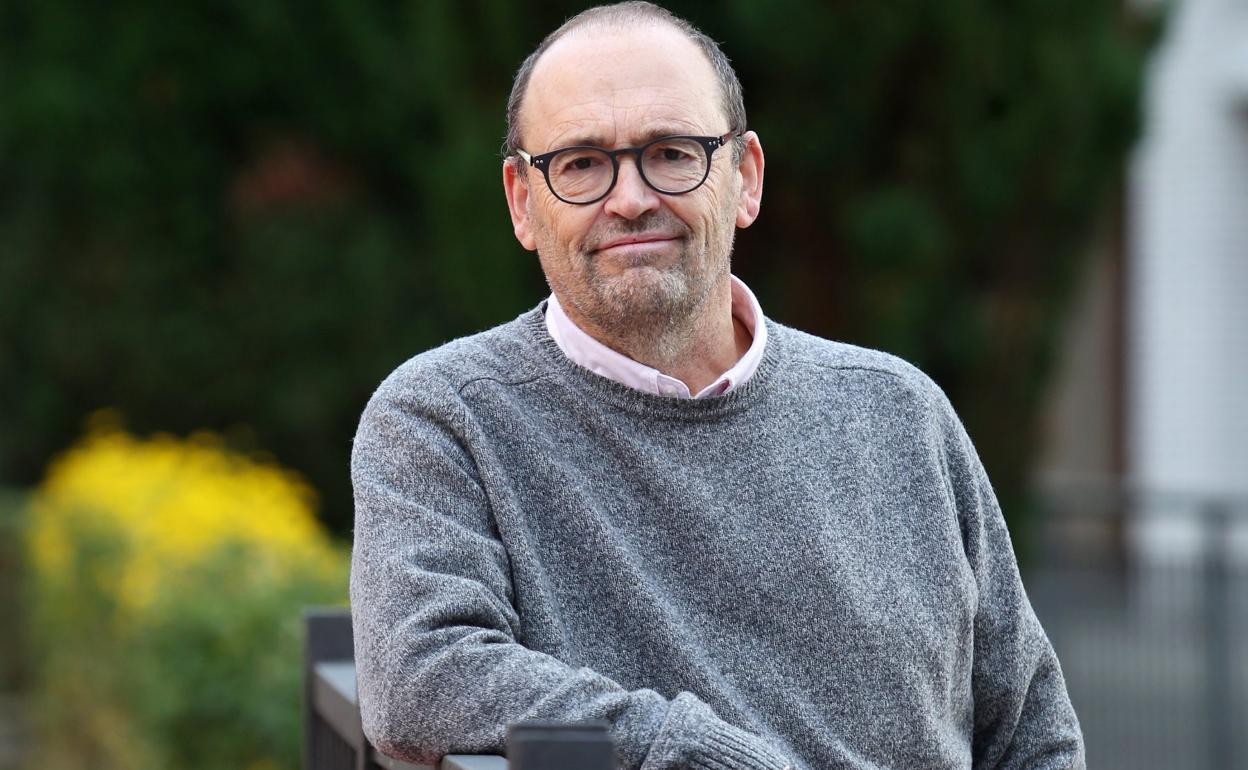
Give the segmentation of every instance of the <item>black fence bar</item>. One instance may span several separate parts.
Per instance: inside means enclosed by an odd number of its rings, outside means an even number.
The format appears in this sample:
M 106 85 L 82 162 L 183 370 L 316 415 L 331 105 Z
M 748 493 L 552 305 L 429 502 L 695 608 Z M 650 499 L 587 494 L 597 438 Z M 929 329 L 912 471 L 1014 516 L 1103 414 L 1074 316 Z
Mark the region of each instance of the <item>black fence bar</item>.
M 1023 574 L 1034 606 L 1059 655 L 1087 743 L 1089 768 L 1142 770 L 1224 770 L 1248 767 L 1248 654 L 1248 500 L 1224 496 L 1162 493 L 1108 484 L 1046 489 L 1033 530 L 1035 539 Z
M 354 653 L 349 610 L 335 608 L 318 608 L 305 611 L 304 670 L 304 770 L 343 770 L 359 768 L 364 752 L 362 728 L 358 727 L 358 715 L 354 718 L 337 713 L 337 725 L 326 715 L 334 707 L 321 692 L 328 684 L 321 680 L 318 671 L 322 666 L 344 661 L 353 661 Z
M 435 767 L 408 763 L 383 755 L 368 743 L 361 725 L 356 686 L 353 641 L 349 611 L 345 608 L 316 608 L 305 611 L 304 702 L 305 719 L 304 770 L 478 770 L 507 770 L 508 764 L 504 757 L 480 755 L 448 755 Z
M 1243 767 L 1248 764 L 1248 757 L 1239 765 L 1234 764 L 1234 686 L 1232 650 L 1232 606 L 1230 601 L 1231 565 L 1232 555 L 1230 549 L 1233 520 L 1232 510 L 1218 500 L 1205 507 L 1204 518 L 1207 524 L 1206 561 L 1206 588 L 1204 592 L 1206 705 L 1207 740 L 1210 748 L 1210 766 L 1217 768 Z

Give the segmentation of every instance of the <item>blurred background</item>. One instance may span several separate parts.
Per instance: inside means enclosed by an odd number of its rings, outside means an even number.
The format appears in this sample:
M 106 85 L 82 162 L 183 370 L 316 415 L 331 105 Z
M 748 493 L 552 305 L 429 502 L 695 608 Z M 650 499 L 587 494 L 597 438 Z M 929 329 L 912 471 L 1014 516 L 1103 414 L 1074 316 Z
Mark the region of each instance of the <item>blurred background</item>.
M 544 35 L 588 3 L 514 0 L 81 2 L 12 0 L 0 6 L 0 614 L 0 768 L 296 768 L 299 755 L 300 607 L 344 602 L 352 509 L 347 463 L 357 417 L 378 381 L 410 355 L 516 316 L 546 293 L 536 260 L 514 242 L 499 181 L 504 106 L 513 71 Z M 1248 5 L 1240 0 L 1180 0 L 1174 3 L 1048 0 L 852 3 L 806 0 L 696 2 L 666 3 L 722 43 L 744 83 L 750 120 L 768 152 L 767 190 L 761 220 L 738 236 L 734 266 L 773 319 L 828 337 L 892 351 L 923 367 L 949 394 L 977 445 L 1006 512 L 1034 604 L 1061 655 L 1095 768 L 1248 768 L 1248 390 Z

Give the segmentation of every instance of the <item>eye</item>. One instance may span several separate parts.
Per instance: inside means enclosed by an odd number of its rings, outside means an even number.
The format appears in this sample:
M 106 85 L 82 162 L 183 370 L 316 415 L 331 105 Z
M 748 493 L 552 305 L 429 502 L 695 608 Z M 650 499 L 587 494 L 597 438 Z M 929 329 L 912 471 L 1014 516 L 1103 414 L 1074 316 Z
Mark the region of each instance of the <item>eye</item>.
M 571 151 L 558 155 L 553 162 L 552 172 L 562 175 L 592 173 L 609 163 L 609 158 L 600 151 L 586 150 L 582 151 Z
M 703 157 L 701 146 L 696 142 L 691 140 L 674 138 L 657 142 L 646 149 L 645 159 L 646 163 L 668 166 L 693 166 L 702 164 Z

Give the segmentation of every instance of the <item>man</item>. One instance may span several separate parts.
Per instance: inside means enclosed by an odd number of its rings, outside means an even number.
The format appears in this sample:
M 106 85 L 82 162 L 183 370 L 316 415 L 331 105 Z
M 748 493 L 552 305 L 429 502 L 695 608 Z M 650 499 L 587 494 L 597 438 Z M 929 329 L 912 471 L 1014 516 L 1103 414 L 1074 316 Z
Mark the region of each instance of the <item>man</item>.
M 552 34 L 520 69 L 512 95 L 503 182 L 516 238 L 536 253 L 554 294 L 510 323 L 417 356 L 383 382 L 364 414 L 352 457 L 357 512 L 351 587 L 364 731 L 383 752 L 430 763 L 446 753 L 500 753 L 506 724 L 523 720 L 608 721 L 625 769 L 758 770 L 852 768 L 1082 768 L 1082 741 L 1057 660 L 1025 597 L 1000 511 L 971 443 L 941 391 L 917 370 L 891 356 L 814 338 L 765 319 L 751 292 L 728 272 L 734 229 L 751 225 L 759 211 L 765 162 L 758 136 L 746 129 L 738 82 L 716 45 L 684 22 L 645 2 L 586 11 Z

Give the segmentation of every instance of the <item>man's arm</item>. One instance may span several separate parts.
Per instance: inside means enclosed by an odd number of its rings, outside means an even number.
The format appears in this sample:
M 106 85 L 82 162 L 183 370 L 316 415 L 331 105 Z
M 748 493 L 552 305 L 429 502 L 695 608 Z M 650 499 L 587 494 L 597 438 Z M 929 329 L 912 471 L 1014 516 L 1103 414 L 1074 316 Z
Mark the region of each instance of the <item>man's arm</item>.
M 783 770 L 787 761 L 762 740 L 719 719 L 705 703 L 685 692 L 670 700 L 649 689 L 630 691 L 591 669 L 574 667 L 517 643 L 520 620 L 515 611 L 508 556 L 498 535 L 475 463 L 462 444 L 468 421 L 454 392 L 440 383 L 423 383 L 418 395 L 409 379 L 404 388 L 385 383 L 366 410 L 354 444 L 352 467 L 356 511 L 351 588 L 360 702 L 365 733 L 383 753 L 429 764 L 447 753 L 502 753 L 506 724 L 522 720 L 609 721 L 624 770 L 703 768 L 722 770 Z M 444 390 L 441 400 L 429 395 Z
M 951 491 L 960 519 L 966 555 L 974 573 L 979 597 L 974 629 L 973 693 L 974 703 L 973 767 L 978 768 L 1045 770 L 1082 770 L 1085 766 L 1083 739 L 1055 652 L 1038 621 L 1024 591 L 1012 546 L 996 497 L 966 431 L 942 395 L 946 458 Z

